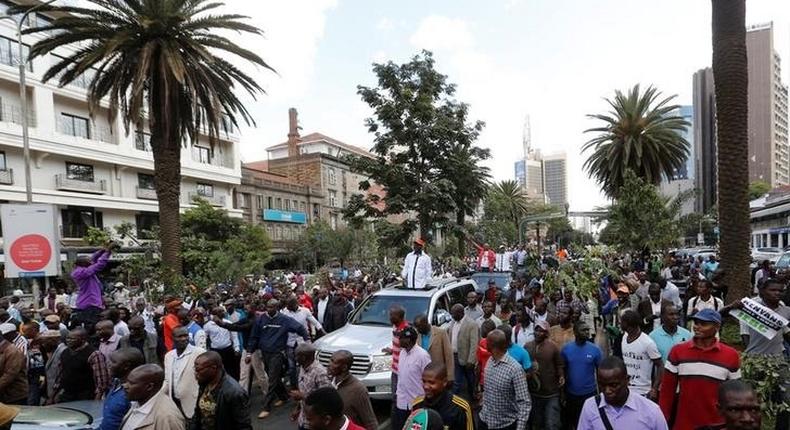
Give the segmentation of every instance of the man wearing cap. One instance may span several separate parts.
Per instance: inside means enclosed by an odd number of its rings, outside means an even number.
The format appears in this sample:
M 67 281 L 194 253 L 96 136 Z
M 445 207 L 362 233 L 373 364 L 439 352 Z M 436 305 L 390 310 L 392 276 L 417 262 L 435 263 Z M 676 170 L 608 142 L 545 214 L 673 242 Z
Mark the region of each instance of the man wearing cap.
M 534 340 L 526 343 L 525 348 L 536 364 L 538 371 L 533 373 L 530 378 L 538 383 L 530 384 L 529 387 L 533 402 L 530 419 L 533 429 L 559 430 L 561 422 L 560 417 L 560 389 L 564 386 L 565 380 L 564 372 L 565 364 L 560 353 L 560 348 L 549 339 L 549 325 L 547 321 L 535 321 Z
M 112 294 L 112 298 L 113 302 L 117 305 L 124 306 L 129 306 L 130 292 L 125 286 L 124 282 L 117 282 L 113 285 L 114 289 Z
M 2 337 L 9 342 L 16 348 L 26 356 L 27 356 L 28 345 L 28 341 L 22 336 L 14 325 L 9 323 L 0 324 L 0 334 L 2 334 Z
M 401 274 L 401 277 L 404 279 L 406 288 L 418 289 L 422 289 L 430 278 L 433 272 L 431 263 L 431 259 L 429 255 L 423 252 L 425 241 L 421 238 L 416 238 L 413 244 L 413 251 L 406 256 Z
M 721 315 L 713 309 L 702 309 L 691 316 L 694 336 L 691 341 L 681 343 L 673 347 L 665 364 L 659 398 L 659 404 L 671 428 L 676 430 L 691 429 L 708 424 L 722 421 L 716 406 L 717 391 L 722 382 L 740 378 L 740 358 L 736 350 L 720 342 L 716 336 L 721 324 Z
M 392 429 L 403 429 L 403 425 L 408 417 L 411 406 L 416 398 L 425 394 L 422 384 L 422 374 L 427 365 L 431 363 L 430 354 L 417 344 L 418 332 L 413 326 L 407 326 L 399 332 L 400 353 L 399 357 L 395 412 L 392 417 Z
M 174 349 L 174 344 L 172 334 L 173 329 L 181 324 L 177 313 L 181 306 L 182 301 L 176 298 L 170 298 L 165 300 L 165 304 L 167 315 L 163 318 L 162 327 L 163 337 L 165 349 L 167 351 Z

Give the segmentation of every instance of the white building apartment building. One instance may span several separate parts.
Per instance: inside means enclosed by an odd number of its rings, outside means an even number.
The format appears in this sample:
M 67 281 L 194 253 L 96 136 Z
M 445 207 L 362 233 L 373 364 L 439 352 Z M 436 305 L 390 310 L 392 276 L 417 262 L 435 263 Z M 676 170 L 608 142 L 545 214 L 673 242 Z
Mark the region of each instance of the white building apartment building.
M 147 130 L 134 130 L 127 135 L 120 120 L 109 124 L 105 107 L 89 119 L 86 91 L 91 76 L 86 76 L 61 89 L 54 80 L 43 84 L 40 77 L 58 59 L 56 54 L 33 59 L 27 70 L 27 89 L 33 202 L 58 205 L 63 244 L 78 244 L 89 226 L 110 227 L 125 222 L 135 223 L 139 231 L 149 229 L 158 222 L 158 207 L 153 182 L 153 159 Z M 14 25 L 5 19 L 0 26 L 0 203 L 24 202 L 26 198 L 18 70 L 16 66 L 17 48 Z M 215 206 L 227 209 L 232 216 L 241 216 L 241 211 L 234 209 L 231 198 L 234 187 L 240 183 L 239 136 L 232 130 L 212 146 L 205 135 L 182 149 L 182 210 L 189 208 L 194 196 L 202 196 Z M 38 40 L 39 35 L 26 35 L 23 42 L 29 46 Z M 47 17 L 37 15 L 31 21 L 32 25 Z M 4 1 L 0 6 L 0 14 L 8 6 Z

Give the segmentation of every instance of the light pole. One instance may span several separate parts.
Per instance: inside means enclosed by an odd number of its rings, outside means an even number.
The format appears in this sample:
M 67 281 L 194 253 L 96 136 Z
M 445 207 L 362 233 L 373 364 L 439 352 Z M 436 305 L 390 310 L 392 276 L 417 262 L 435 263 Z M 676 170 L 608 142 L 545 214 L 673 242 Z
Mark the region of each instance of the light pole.
M 30 154 L 29 135 L 28 112 L 26 85 L 26 70 L 28 59 L 24 55 L 22 39 L 22 24 L 29 15 L 36 10 L 44 6 L 52 3 L 57 0 L 50 0 L 33 7 L 24 12 L 19 20 L 14 19 L 14 17 L 9 15 L 1 15 L 0 19 L 8 19 L 12 21 L 16 24 L 16 33 L 18 48 L 18 60 L 20 88 L 20 100 L 22 112 L 22 133 L 25 179 L 26 203 L 31 205 L 32 201 L 32 185 L 30 163 Z

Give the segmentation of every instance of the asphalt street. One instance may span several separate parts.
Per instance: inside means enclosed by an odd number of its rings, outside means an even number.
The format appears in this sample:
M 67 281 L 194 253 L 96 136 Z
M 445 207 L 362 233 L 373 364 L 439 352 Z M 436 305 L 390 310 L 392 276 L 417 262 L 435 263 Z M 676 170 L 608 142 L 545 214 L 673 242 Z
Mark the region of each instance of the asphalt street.
M 250 401 L 251 407 L 251 418 L 253 429 L 258 430 L 269 430 L 273 429 L 280 430 L 297 429 L 297 423 L 290 421 L 289 416 L 293 408 L 294 404 L 291 400 L 284 405 L 277 408 L 273 409 L 271 415 L 263 420 L 256 418 L 260 412 L 263 399 L 262 393 L 258 387 L 254 385 Z M 390 402 L 373 400 L 372 404 L 379 423 L 379 430 L 389 430 Z

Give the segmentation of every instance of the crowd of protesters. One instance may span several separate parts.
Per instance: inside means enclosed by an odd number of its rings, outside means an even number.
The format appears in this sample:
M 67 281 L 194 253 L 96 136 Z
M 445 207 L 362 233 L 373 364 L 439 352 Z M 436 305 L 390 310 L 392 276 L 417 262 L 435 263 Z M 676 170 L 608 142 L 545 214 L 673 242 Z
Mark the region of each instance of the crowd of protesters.
M 470 260 L 471 271 L 512 270 L 516 275 L 508 291 L 500 290 L 492 280 L 481 295 L 473 292 L 450 308 L 451 321 L 444 327 L 431 326 L 427 315 L 407 315 L 400 305 L 391 307 L 392 344 L 382 352 L 392 356 L 392 429 L 408 428 L 422 419 L 422 428 L 473 429 L 758 429 L 762 418 L 754 389 L 740 379 L 740 354 L 719 340 L 723 320 L 739 303 L 728 303 L 715 257 L 704 260 L 675 257 L 617 257 L 606 261 L 618 274 L 602 278 L 598 292 L 585 297 L 570 289 L 544 292 L 543 272 L 573 255 L 562 248 L 544 258 L 530 254 L 527 247 L 492 249 L 487 245 L 476 245 L 478 255 Z M 319 363 L 312 341 L 345 325 L 350 312 L 385 282 L 358 269 L 307 283 L 302 273 L 248 279 L 231 286 L 216 286 L 197 297 L 165 297 L 160 304 L 148 301 L 144 291 L 130 290 L 120 283 L 106 290 L 98 277 L 114 248 L 109 246 L 88 258 L 79 258 L 71 275 L 76 287 L 72 293 L 51 289 L 37 306 L 21 306 L 18 295 L 0 303 L 0 402 L 5 405 L 46 405 L 79 400 L 104 400 L 102 429 L 134 429 L 146 426 L 164 429 L 250 429 L 253 416 L 266 420 L 275 408 L 290 407 L 295 429 L 376 429 L 379 425 L 366 388 L 351 372 L 354 359 L 350 351 L 334 351 L 328 363 Z M 787 289 L 766 264 L 753 275 L 757 302 L 790 319 L 790 309 L 783 302 Z M 405 260 L 401 274 L 407 287 L 423 288 L 436 273 L 420 239 Z M 740 329 L 746 354 L 782 356 L 786 354 L 790 328 L 770 339 L 742 324 Z M 256 383 L 264 394 L 261 410 L 250 411 L 249 393 Z M 527 275 L 528 260 L 537 260 L 538 275 Z M 787 429 L 787 414 L 778 416 L 776 428 Z

